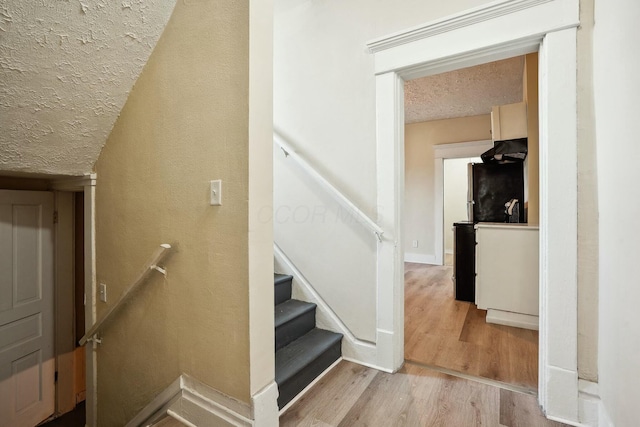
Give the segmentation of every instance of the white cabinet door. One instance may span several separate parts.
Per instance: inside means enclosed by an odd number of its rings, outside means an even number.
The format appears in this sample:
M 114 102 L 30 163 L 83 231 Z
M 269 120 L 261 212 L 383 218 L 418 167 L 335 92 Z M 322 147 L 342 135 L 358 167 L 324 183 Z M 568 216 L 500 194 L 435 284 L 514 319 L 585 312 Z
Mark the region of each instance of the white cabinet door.
M 538 271 L 539 259 L 538 227 L 525 224 L 479 223 L 476 227 L 476 303 L 479 309 L 492 309 L 534 316 L 538 316 L 539 310 L 539 275 Z
M 527 137 L 528 132 L 527 107 L 525 102 L 504 105 L 493 107 L 491 115 L 492 127 L 492 137 L 493 141 L 514 139 Z
M 19 426 L 32 427 L 53 414 L 55 393 L 54 384 L 55 367 L 54 352 L 53 287 L 53 193 L 0 190 L 0 425 L 10 427 Z

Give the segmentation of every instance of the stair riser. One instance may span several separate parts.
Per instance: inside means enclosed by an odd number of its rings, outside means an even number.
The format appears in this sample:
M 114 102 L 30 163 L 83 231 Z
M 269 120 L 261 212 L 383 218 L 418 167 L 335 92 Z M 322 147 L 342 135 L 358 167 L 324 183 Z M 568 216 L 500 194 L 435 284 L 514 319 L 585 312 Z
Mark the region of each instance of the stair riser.
M 276 342 L 275 350 L 278 350 L 304 335 L 310 331 L 315 327 L 315 308 L 280 326 L 275 329 L 275 344 Z
M 278 385 L 279 392 L 278 403 L 278 407 L 281 409 L 289 402 L 317 377 L 341 357 L 341 343 L 338 341 L 324 352 L 320 356 L 314 360 L 301 371 L 290 379 Z
M 291 280 L 285 282 L 276 284 L 275 287 L 275 298 L 274 302 L 276 306 L 277 305 L 291 299 L 292 289 L 292 284 Z

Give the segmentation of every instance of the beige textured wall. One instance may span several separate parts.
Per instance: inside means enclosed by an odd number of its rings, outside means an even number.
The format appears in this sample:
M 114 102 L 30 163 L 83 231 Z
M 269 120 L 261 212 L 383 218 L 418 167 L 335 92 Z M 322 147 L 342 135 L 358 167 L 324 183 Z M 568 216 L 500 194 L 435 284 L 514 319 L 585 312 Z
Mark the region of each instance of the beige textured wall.
M 103 342 L 98 351 L 98 416 L 100 426 L 121 426 L 180 374 L 187 373 L 222 392 L 245 402 L 250 400 L 249 345 L 248 175 L 249 125 L 249 1 L 220 0 L 213 2 L 179 2 L 160 40 L 134 88 L 96 164 L 98 174 L 96 231 L 97 280 L 107 284 L 110 301 L 114 300 L 137 273 L 152 252 L 162 243 L 178 243 L 178 250 L 167 262 L 168 278 L 155 274 L 103 333 Z M 213 179 L 223 179 L 223 206 L 209 206 L 209 181 Z M 98 315 L 105 311 L 106 304 L 98 302 Z
M 528 185 L 528 198 L 527 223 L 537 225 L 539 224 L 539 123 L 538 80 L 538 53 L 533 53 L 525 56 L 525 61 L 523 85 L 524 99 L 527 105 L 527 119 L 528 153 L 527 157 Z
M 431 256 L 435 254 L 435 245 L 434 190 L 434 157 L 433 146 L 439 144 L 484 140 L 491 140 L 491 123 L 490 114 L 453 119 L 432 121 L 405 125 L 405 252 L 414 254 Z M 419 240 L 419 248 L 411 248 L 412 240 Z

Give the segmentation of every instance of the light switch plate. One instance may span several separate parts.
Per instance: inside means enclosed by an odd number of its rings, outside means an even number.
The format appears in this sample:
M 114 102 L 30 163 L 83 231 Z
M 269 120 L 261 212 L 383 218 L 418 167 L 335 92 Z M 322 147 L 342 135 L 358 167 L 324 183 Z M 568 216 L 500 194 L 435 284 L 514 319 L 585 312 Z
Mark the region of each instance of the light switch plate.
M 211 180 L 210 183 L 210 205 L 214 206 L 218 206 L 222 205 L 222 184 L 221 180 Z
M 412 247 L 414 248 L 418 248 L 418 240 L 413 240 L 412 243 Z
M 106 284 L 102 283 L 100 283 L 99 286 L 99 297 L 100 301 L 105 302 L 107 302 L 107 289 Z

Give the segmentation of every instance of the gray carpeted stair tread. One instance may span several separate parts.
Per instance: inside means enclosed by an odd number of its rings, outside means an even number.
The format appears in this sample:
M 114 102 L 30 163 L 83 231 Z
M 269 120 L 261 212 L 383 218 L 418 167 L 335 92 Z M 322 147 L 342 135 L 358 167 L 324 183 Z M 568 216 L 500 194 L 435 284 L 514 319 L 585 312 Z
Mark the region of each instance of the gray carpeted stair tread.
M 291 280 L 294 277 L 290 275 L 274 273 L 274 283 L 276 286 L 287 281 Z
M 342 338 L 342 334 L 332 332 L 316 328 L 287 346 L 277 351 L 275 356 L 276 364 L 276 382 L 280 384 L 285 382 L 304 369 L 310 362 L 319 357 L 332 346 L 340 342 Z
M 316 304 L 290 299 L 275 306 L 275 351 L 280 349 L 306 334 L 310 331 L 315 328 Z
M 275 308 L 275 326 L 276 328 L 284 324 L 293 320 L 297 317 L 307 312 L 312 311 L 316 308 L 316 304 L 291 299 L 279 304 Z
M 282 303 L 291 298 L 292 288 L 292 281 L 293 277 L 290 275 L 278 274 L 274 274 L 274 304 L 277 305 Z

